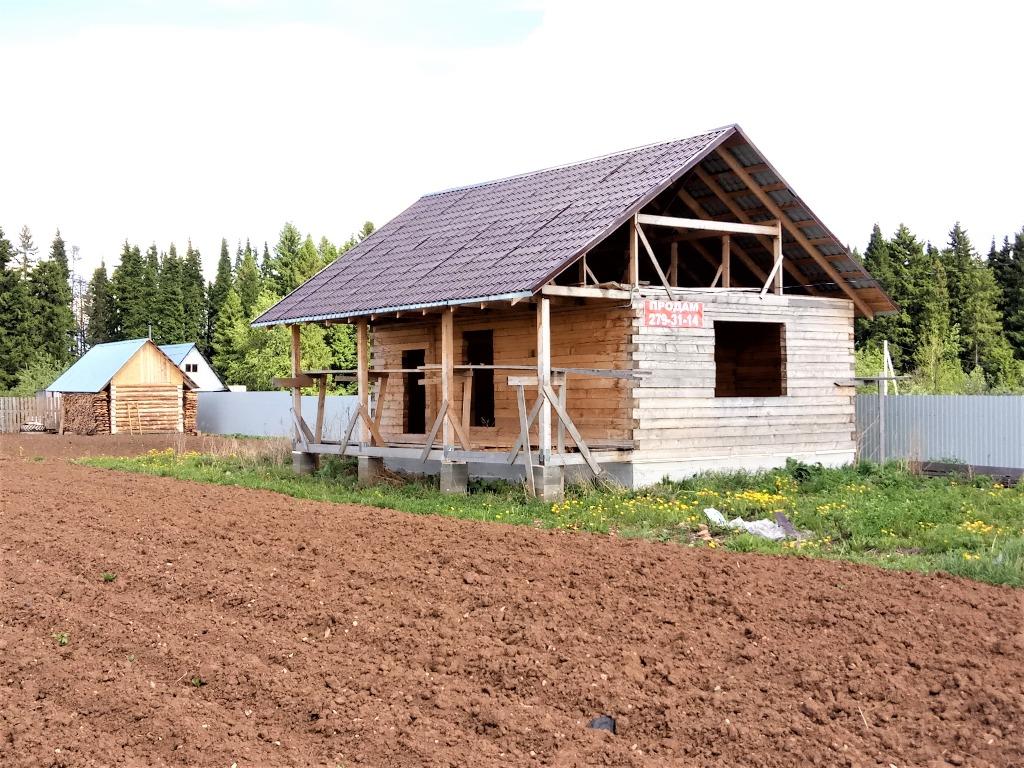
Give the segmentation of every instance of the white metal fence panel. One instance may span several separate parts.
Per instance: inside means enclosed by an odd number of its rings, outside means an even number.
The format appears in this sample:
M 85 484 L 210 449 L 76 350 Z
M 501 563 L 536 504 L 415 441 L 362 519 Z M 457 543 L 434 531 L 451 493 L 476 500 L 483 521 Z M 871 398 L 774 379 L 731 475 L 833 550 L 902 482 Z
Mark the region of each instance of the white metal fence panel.
M 946 461 L 980 466 L 1024 468 L 1024 395 L 890 395 L 884 399 L 885 458 L 890 459 L 905 459 L 929 461 Z M 856 396 L 856 420 L 859 455 L 862 459 L 879 460 L 879 397 L 873 393 Z
M 291 414 L 292 397 L 290 392 L 275 391 L 271 392 L 198 392 L 197 428 L 200 432 L 208 434 L 291 437 L 293 430 Z M 357 407 L 358 400 L 357 396 L 327 396 L 325 404 L 324 439 L 341 440 L 352 411 Z M 302 413 L 310 429 L 314 428 L 317 400 L 316 396 L 302 396 Z

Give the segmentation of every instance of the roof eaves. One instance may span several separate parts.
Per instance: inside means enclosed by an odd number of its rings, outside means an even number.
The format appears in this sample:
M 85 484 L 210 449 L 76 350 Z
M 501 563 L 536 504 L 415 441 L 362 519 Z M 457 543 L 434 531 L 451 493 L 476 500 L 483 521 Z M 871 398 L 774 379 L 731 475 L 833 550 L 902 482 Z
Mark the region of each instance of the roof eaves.
M 498 295 L 475 297 L 463 299 L 402 305 L 343 313 L 337 313 L 273 320 L 257 320 L 250 323 L 250 327 L 270 327 L 279 325 L 300 324 L 361 317 L 405 311 L 472 304 L 481 302 L 500 301 L 530 298 L 537 292 L 533 290 L 528 290 Z

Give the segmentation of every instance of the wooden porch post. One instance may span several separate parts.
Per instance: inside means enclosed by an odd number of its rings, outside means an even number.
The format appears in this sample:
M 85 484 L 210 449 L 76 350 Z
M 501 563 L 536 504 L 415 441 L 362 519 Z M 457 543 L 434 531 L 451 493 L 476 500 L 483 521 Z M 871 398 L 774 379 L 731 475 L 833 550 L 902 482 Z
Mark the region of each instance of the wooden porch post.
M 773 284 L 773 292 L 779 294 L 783 294 L 783 274 L 782 263 L 783 259 L 782 244 L 782 225 L 781 220 L 776 222 L 777 228 L 777 233 L 773 240 L 773 245 L 775 268 L 775 272 Z
M 635 214 L 630 220 L 629 227 L 628 273 L 627 283 L 632 286 L 638 286 L 639 282 L 639 243 L 637 221 Z
M 671 287 L 678 287 L 678 242 L 673 241 L 670 246 L 670 263 L 668 277 Z
M 291 377 L 297 380 L 301 373 L 301 328 L 297 323 L 290 326 L 291 342 Z M 295 418 L 294 445 L 302 442 L 302 435 L 300 431 L 301 417 L 301 390 L 296 384 L 292 388 L 292 401 Z
M 358 406 L 368 417 L 369 393 L 369 352 L 368 323 L 365 318 L 358 318 L 356 327 L 357 345 L 357 382 Z M 360 418 L 360 444 L 366 446 L 370 441 L 370 433 L 366 418 Z
M 447 411 L 451 414 L 452 400 L 454 389 L 454 310 L 451 306 L 442 310 L 441 319 L 441 395 L 442 405 L 447 404 Z M 454 439 L 451 421 L 446 414 L 442 424 L 442 443 L 445 454 L 454 447 Z
M 551 384 L 550 310 L 550 300 L 546 298 L 540 298 L 537 305 L 537 367 L 539 392 L 543 393 Z M 538 460 L 541 465 L 547 464 L 551 454 L 551 405 L 545 397 L 539 414 L 538 429 Z
M 721 258 L 722 268 L 722 288 L 731 288 L 731 242 L 729 234 L 722 236 L 722 254 Z

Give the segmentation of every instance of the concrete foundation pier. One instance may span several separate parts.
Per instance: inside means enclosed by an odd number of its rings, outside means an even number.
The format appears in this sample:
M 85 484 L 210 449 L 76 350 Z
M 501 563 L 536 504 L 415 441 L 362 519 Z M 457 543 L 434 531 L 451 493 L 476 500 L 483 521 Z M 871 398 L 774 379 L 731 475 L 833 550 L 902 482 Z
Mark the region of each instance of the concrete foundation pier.
M 376 457 L 358 456 L 357 480 L 359 485 L 371 485 L 376 484 L 384 472 L 384 458 Z
M 460 494 L 466 494 L 468 490 L 469 468 L 467 463 L 443 461 L 440 466 L 440 489 L 443 493 Z
M 546 502 L 559 502 L 564 500 L 564 468 L 560 466 L 540 465 L 534 465 L 532 468 L 537 497 Z
M 295 474 L 304 475 L 312 474 L 315 470 L 317 465 L 317 458 L 316 454 L 308 453 L 297 451 L 292 451 L 292 458 L 293 470 Z

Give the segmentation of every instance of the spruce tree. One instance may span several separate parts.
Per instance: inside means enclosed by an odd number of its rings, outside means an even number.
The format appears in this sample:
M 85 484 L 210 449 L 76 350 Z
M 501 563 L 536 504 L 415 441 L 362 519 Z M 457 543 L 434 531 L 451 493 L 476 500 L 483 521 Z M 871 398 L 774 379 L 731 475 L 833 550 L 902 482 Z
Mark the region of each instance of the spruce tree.
M 322 237 L 318 249 L 319 260 L 323 267 L 331 263 L 338 257 L 339 253 L 338 248 L 331 243 L 326 237 Z
M 216 318 L 216 323 L 212 337 L 212 363 L 220 375 L 225 376 L 239 364 L 240 360 L 239 337 L 246 325 L 246 320 L 239 295 L 233 286 L 230 286 Z
M 18 372 L 30 361 L 33 347 L 30 334 L 30 320 L 31 314 L 30 299 L 20 266 L 15 260 L 16 252 L 0 228 L 0 392 L 9 390 L 16 382 Z
M 209 295 L 211 315 L 215 316 L 220 310 L 233 283 L 233 277 L 232 264 L 226 239 L 222 239 L 221 249 L 215 278 Z
M 247 241 L 243 254 L 242 260 L 237 270 L 235 285 L 241 304 L 243 314 L 246 319 L 251 319 L 255 304 L 262 288 L 262 280 L 257 264 L 254 252 Z
M 60 259 L 64 244 L 58 233 L 50 252 L 50 258 L 38 262 L 30 272 L 29 281 L 29 291 L 31 299 L 32 319 L 31 324 L 36 352 L 49 358 L 59 365 L 65 365 L 73 356 L 75 322 L 71 307 L 72 298 L 66 265 Z
M 58 264 L 63 271 L 66 281 L 70 279 L 70 270 L 69 263 L 66 251 L 66 244 L 58 228 L 51 247 L 50 257 Z
M 1012 245 L 1008 237 L 1004 241 L 1003 246 L 997 251 L 993 245 L 989 260 L 1001 292 L 1000 305 L 1005 333 L 1018 359 L 1024 359 L 1024 228 L 1014 236 Z
M 154 315 L 156 319 L 153 338 L 159 344 L 180 343 L 187 340 L 184 335 L 184 311 L 182 285 L 182 264 L 173 247 L 164 257 L 159 268 L 158 293 Z
M 85 297 L 85 312 L 87 319 L 85 339 L 86 347 L 115 340 L 117 336 L 117 328 L 110 283 L 105 265 L 102 261 L 100 266 L 95 270 L 89 283 Z
M 146 304 L 145 294 L 146 272 L 143 258 L 138 246 L 132 246 L 126 241 L 123 248 L 120 262 L 113 272 L 111 280 L 111 293 L 116 321 L 116 329 L 115 336 L 117 340 L 141 338 L 148 336 L 150 320 L 150 308 Z
M 303 253 L 303 242 L 300 232 L 291 222 L 287 222 L 281 230 L 278 243 L 275 247 L 275 256 L 271 263 L 270 284 L 279 296 L 284 296 L 296 288 L 302 281 L 299 276 L 302 272 L 304 263 L 308 261 L 309 253 Z
M 161 257 L 154 242 L 147 250 L 143 263 L 142 279 L 143 305 L 145 309 L 146 325 L 146 334 L 156 338 L 156 329 L 161 323 L 159 304 L 161 261 Z M 173 242 L 170 249 L 173 254 L 174 250 Z
M 207 298 L 200 253 L 189 241 L 184 260 L 181 265 L 181 282 L 183 313 L 183 341 L 195 342 L 204 348 L 208 325 L 207 310 Z
M 34 243 L 30 228 L 24 224 L 19 233 L 19 244 L 18 253 L 20 254 L 22 275 L 26 276 L 34 262 L 34 258 L 38 250 L 37 246 Z
M 262 278 L 265 284 L 270 280 L 273 273 L 273 265 L 269 250 L 268 245 L 265 241 L 260 264 L 260 270 Z

